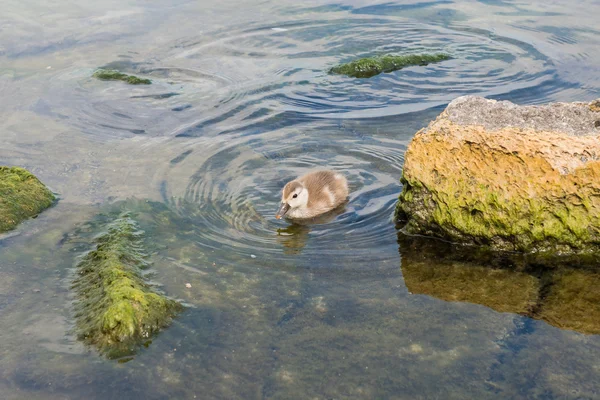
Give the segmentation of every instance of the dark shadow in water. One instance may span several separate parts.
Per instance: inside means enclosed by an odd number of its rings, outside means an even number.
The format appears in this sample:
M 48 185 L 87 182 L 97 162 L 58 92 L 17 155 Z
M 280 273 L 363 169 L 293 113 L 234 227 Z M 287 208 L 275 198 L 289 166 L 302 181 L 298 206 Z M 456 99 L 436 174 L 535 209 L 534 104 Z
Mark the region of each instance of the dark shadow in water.
M 399 232 L 398 239 L 401 256 L 401 267 L 406 287 L 411 294 L 424 294 L 447 301 L 466 302 L 483 305 L 499 312 L 509 312 L 544 321 L 553 326 L 586 334 L 600 334 L 600 256 L 550 258 L 537 255 L 492 252 L 474 247 L 461 246 L 421 237 L 410 237 Z
M 313 218 L 300 220 L 287 219 L 291 224 L 284 228 L 277 228 L 277 241 L 282 244 L 284 253 L 289 255 L 294 254 L 300 254 L 302 250 L 308 242 L 311 225 L 324 224 L 331 222 L 338 216 L 344 213 L 346 210 L 347 201 L 345 203 L 339 206 L 335 209 L 331 211 Z

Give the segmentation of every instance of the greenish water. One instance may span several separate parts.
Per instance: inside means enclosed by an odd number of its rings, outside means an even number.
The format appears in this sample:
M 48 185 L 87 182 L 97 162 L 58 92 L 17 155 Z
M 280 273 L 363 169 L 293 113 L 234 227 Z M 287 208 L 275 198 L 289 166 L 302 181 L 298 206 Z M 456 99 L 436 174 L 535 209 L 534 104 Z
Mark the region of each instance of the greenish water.
M 596 292 L 600 268 L 572 263 L 542 268 L 533 260 L 474 256 L 441 243 L 399 240 L 391 218 L 398 192 L 404 152 L 414 133 L 435 117 L 451 99 L 464 94 L 476 94 L 531 104 L 559 101 L 589 101 L 600 96 L 598 6 L 594 1 L 517 3 L 501 1 L 360 2 L 227 1 L 209 5 L 186 1 L 46 3 L 8 0 L 0 14 L 0 162 L 28 168 L 60 195 L 59 204 L 0 240 L 0 397 L 8 399 L 138 399 L 457 398 L 600 398 L 600 306 Z M 151 278 L 163 292 L 187 305 L 185 312 L 126 364 L 105 359 L 77 341 L 73 332 L 73 267 L 98 232 L 99 222 L 124 209 L 133 211 L 146 236 L 154 273 Z M 343 212 L 322 224 L 296 226 L 274 218 L 281 187 L 289 179 L 321 165 L 346 173 L 352 192 Z M 355 58 L 405 51 L 449 53 L 452 60 L 379 75 L 367 80 L 329 75 L 327 69 Z M 90 78 L 100 65 L 152 80 L 152 85 L 134 86 Z

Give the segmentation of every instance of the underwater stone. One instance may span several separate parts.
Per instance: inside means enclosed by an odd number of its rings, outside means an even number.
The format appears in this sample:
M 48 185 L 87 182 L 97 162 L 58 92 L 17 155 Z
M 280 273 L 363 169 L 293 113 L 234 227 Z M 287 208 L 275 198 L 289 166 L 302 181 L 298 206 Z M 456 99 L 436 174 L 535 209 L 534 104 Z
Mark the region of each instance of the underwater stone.
M 555 326 L 560 328 L 574 330 L 582 333 L 600 335 L 600 293 L 598 289 L 600 282 L 600 271 L 596 268 L 580 268 L 578 269 L 557 269 L 552 275 L 551 283 L 546 291 L 543 304 L 538 313 L 540 318 Z
M 151 84 L 153 82 L 151 80 L 137 77 L 132 75 L 128 75 L 115 70 L 109 70 L 101 69 L 96 71 L 92 76 L 96 78 L 102 80 L 118 80 L 134 85 L 138 85 L 142 84 L 147 85 Z
M 387 55 L 376 57 L 364 58 L 334 67 L 330 69 L 330 73 L 346 75 L 351 77 L 360 78 L 368 78 L 384 72 L 388 73 L 410 66 L 419 65 L 423 66 L 432 63 L 436 63 L 452 58 L 446 54 L 413 54 L 411 55 Z
M 600 119 L 600 113 L 590 103 L 558 103 L 541 106 L 518 106 L 507 101 L 496 101 L 470 96 L 455 99 L 438 118 L 416 134 L 407 149 L 402 179 L 403 187 L 396 210 L 396 219 L 404 225 L 407 233 L 439 237 L 455 242 L 488 246 L 493 249 L 528 252 L 538 251 L 554 253 L 582 253 L 600 250 L 600 143 L 595 122 Z
M 4 232 L 13 228 L 25 219 L 33 217 L 52 205 L 55 199 L 53 193 L 48 189 L 32 174 L 23 168 L 0 166 L 0 232 Z
M 95 238 L 96 248 L 84 256 L 77 266 L 77 276 L 73 283 L 78 299 L 75 306 L 78 337 L 86 343 L 93 345 L 109 358 L 117 358 L 134 354 L 139 346 L 149 339 L 152 334 L 169 325 L 172 319 L 182 308 L 179 303 L 155 292 L 151 286 L 145 282 L 141 272 L 148 266 L 143 247 L 142 238 L 143 232 L 138 229 L 136 222 L 127 215 L 123 215 L 108 225 L 107 232 Z
M 597 289 L 600 284 L 600 273 L 598 256 L 576 257 L 569 255 L 540 258 L 538 254 L 492 251 L 488 249 L 468 247 L 416 236 L 408 236 L 399 231 L 398 240 L 400 248 L 402 277 L 409 292 L 414 295 L 426 295 L 447 301 L 480 304 L 499 312 L 509 312 L 544 321 L 553 326 L 586 334 L 600 334 L 600 293 Z

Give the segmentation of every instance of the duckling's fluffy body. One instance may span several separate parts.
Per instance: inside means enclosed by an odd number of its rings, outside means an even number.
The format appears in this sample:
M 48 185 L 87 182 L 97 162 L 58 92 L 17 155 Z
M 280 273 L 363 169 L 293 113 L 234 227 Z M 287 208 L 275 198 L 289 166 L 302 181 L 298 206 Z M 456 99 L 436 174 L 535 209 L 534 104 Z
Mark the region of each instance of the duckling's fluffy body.
M 349 193 L 347 180 L 342 174 L 334 171 L 325 170 L 308 173 L 287 183 L 283 189 L 282 194 L 281 206 L 278 212 L 277 217 L 285 216 L 292 219 L 301 219 L 312 218 L 327 212 L 331 211 L 345 202 Z

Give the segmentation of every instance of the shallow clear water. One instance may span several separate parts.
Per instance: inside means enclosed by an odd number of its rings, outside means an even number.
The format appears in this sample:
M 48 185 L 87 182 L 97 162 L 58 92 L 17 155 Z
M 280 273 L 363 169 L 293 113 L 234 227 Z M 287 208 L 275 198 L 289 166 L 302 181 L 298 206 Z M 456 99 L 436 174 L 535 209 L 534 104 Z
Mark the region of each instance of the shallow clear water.
M 399 240 L 390 216 L 397 198 L 404 152 L 414 133 L 437 116 L 446 104 L 458 95 L 477 94 L 529 105 L 554 101 L 587 101 L 600 97 L 600 32 L 597 28 L 598 2 L 430 1 L 426 2 L 328 1 L 226 1 L 213 4 L 184 1 L 41 2 L 8 0 L 0 14 L 0 163 L 28 167 L 61 196 L 59 204 L 0 241 L 0 394 L 6 399 L 123 398 L 600 398 L 600 307 L 595 289 L 599 273 L 589 266 L 568 265 L 548 271 L 504 260 L 475 261 L 438 243 L 419 245 Z M 76 257 L 88 249 L 96 215 L 116 209 L 134 209 L 147 235 L 156 277 L 165 292 L 190 306 L 177 320 L 127 364 L 105 360 L 75 340 L 69 285 Z M 348 176 L 352 193 L 344 211 L 327 223 L 304 226 L 274 219 L 280 189 L 287 180 L 320 165 L 340 171 Z M 336 63 L 367 55 L 406 51 L 450 52 L 454 59 L 425 67 L 414 67 L 364 80 L 329 75 L 326 71 Z M 89 78 L 95 67 L 110 65 L 155 81 L 150 87 L 136 87 Z

